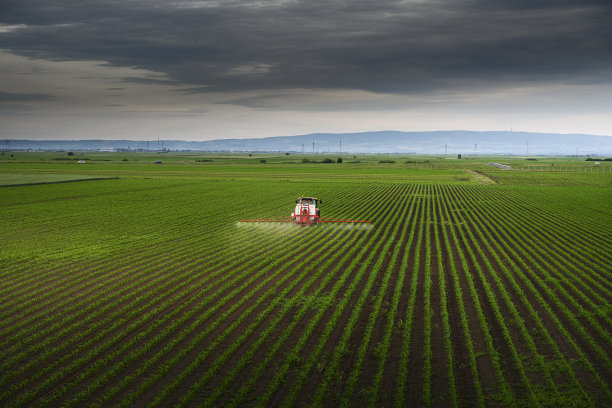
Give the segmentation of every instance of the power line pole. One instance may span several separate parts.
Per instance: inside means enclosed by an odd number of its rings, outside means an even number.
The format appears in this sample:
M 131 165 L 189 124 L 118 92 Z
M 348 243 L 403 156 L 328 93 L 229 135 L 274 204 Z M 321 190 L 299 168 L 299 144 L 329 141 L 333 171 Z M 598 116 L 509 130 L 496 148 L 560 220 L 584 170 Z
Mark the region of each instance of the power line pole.
M 314 155 L 315 149 L 315 143 L 313 140 L 312 145 L 313 145 L 312 152 Z
M 477 156 L 477 144 L 474 144 L 474 155 Z

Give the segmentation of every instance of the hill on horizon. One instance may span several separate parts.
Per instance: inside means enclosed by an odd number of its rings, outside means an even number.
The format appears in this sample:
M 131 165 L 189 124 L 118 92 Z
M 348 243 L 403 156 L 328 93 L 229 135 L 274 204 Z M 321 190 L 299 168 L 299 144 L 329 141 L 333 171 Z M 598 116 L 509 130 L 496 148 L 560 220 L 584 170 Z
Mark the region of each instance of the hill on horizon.
M 220 139 L 204 141 L 158 140 L 145 141 L 141 140 L 8 140 L 9 150 L 144 150 L 153 151 L 164 149 L 174 151 L 218 151 L 324 153 L 342 153 L 346 154 L 363 153 L 432 154 L 497 154 L 522 155 L 612 155 L 612 136 L 578 134 L 568 134 L 498 131 L 447 131 L 407 132 L 390 130 L 353 133 L 316 133 L 301 135 L 238 139 Z

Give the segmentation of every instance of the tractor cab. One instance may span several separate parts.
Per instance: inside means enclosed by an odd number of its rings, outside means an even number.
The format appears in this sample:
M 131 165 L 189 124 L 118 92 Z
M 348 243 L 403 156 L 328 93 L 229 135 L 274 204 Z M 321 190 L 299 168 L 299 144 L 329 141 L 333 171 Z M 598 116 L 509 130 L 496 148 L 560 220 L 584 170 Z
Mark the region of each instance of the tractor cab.
M 322 200 L 312 197 L 307 197 L 301 196 L 296 199 L 296 206 L 294 211 L 291 215 L 291 220 L 302 225 L 315 224 L 319 222 L 320 216 L 320 210 L 321 209 L 317 208 L 318 203 L 322 203 Z
M 308 197 L 298 197 L 300 198 L 296 199 L 296 203 L 306 202 L 309 204 L 314 204 L 316 207 L 317 203 L 322 201 L 317 199 L 318 198 Z

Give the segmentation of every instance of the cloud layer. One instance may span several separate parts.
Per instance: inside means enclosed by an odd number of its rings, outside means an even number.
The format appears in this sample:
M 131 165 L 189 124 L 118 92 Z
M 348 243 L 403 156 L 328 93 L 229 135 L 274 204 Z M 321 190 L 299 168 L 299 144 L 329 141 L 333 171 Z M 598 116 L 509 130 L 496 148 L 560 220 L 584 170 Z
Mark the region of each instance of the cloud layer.
M 0 5 L 0 48 L 27 58 L 57 61 L 100 61 L 111 67 L 125 67 L 159 73 L 159 76 L 124 76 L 124 83 L 175 86 L 177 95 L 210 94 L 227 94 L 222 102 L 252 107 L 285 107 L 284 94 L 295 94 L 296 90 L 327 91 L 362 91 L 373 94 L 418 96 L 471 91 L 481 94 L 492 90 L 556 85 L 579 86 L 609 86 L 612 82 L 612 8 L 608 1 L 503 1 L 499 0 L 367 1 L 276 0 L 242 1 L 89 0 L 75 2 L 71 0 L 4 0 Z M 52 97 L 29 89 L 21 96 L 13 95 L 13 100 Z
M 557 79 L 568 81 L 611 81 L 612 74 L 612 12 L 608 2 L 562 1 L 511 2 L 497 1 L 306 1 L 181 1 L 51 1 L 3 1 L 0 23 L 22 26 L 0 36 L 0 47 L 25 56 L 58 60 L 102 60 L 117 66 L 135 67 L 166 73 L 178 83 L 201 85 L 216 91 L 255 89 L 326 88 L 362 89 L 377 92 L 409 92 L 447 87 L 472 81 L 527 81 Z

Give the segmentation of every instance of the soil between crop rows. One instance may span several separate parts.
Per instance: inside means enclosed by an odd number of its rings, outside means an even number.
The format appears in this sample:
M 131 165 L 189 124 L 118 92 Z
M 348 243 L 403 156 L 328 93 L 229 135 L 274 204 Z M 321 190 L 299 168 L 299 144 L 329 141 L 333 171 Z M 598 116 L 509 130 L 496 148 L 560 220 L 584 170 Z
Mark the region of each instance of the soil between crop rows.
M 18 288 L 19 300 L 3 299 L 4 315 L 14 304 L 20 315 L 2 326 L 2 345 L 23 341 L 23 355 L 7 356 L 0 384 L 0 403 L 7 406 L 79 405 L 84 401 L 103 401 L 111 406 L 132 399 L 136 405 L 282 406 L 287 400 L 295 404 L 329 406 L 344 402 L 350 406 L 405 404 L 411 406 L 495 406 L 513 402 L 520 406 L 577 400 L 585 406 L 611 403 L 612 353 L 610 316 L 597 309 L 611 304 L 608 255 L 595 240 L 580 243 L 595 255 L 584 268 L 569 258 L 523 240 L 531 233 L 539 243 L 558 233 L 557 247 L 569 250 L 573 231 L 584 231 L 586 227 L 568 216 L 569 229 L 563 233 L 560 215 L 532 217 L 521 194 L 491 186 L 450 186 L 391 184 L 370 190 L 370 207 L 363 209 L 365 216 L 375 216 L 373 229 L 341 229 L 326 225 L 311 228 L 255 227 L 227 228 L 214 246 L 198 248 L 190 258 L 185 248 L 172 248 L 166 256 L 151 244 L 138 248 L 143 257 L 134 268 L 116 259 L 116 270 L 97 259 L 81 269 L 67 263 L 56 280 L 46 275 L 39 283 L 29 270 L 7 280 L 7 288 Z M 99 319 L 125 315 L 141 306 L 142 312 L 112 326 L 99 326 L 100 337 L 91 347 L 70 351 L 97 334 L 92 323 L 80 325 L 84 308 L 96 314 L 96 307 L 107 307 Z M 27 342 L 29 320 L 40 330 L 49 330 L 45 348 Z M 33 380 L 35 373 L 67 355 L 45 378 Z M 98 296 L 109 283 L 120 283 L 116 292 Z M 183 235 L 181 245 L 198 242 L 198 234 Z M 181 254 L 181 263 L 172 259 L 173 254 Z M 70 276 L 78 277 L 78 283 L 70 285 Z M 122 360 L 129 357 L 130 365 L 121 365 Z M 27 289 L 37 295 L 29 300 Z

